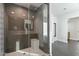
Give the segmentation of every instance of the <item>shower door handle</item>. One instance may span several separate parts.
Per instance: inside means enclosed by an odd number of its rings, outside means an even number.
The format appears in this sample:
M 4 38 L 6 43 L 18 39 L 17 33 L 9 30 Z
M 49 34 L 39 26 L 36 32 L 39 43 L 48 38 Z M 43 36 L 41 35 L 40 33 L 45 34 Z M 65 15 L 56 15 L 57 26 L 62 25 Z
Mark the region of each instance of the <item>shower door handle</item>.
M 54 23 L 54 37 L 56 37 L 56 23 Z

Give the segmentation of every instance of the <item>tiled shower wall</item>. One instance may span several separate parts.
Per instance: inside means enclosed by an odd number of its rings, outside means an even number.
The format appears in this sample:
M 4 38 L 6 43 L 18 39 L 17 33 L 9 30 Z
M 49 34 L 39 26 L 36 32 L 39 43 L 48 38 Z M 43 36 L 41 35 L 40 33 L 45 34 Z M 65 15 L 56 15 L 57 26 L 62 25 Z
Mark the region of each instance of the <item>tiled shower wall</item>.
M 0 55 L 1 57 L 4 53 L 4 6 L 1 2 L 0 4 Z

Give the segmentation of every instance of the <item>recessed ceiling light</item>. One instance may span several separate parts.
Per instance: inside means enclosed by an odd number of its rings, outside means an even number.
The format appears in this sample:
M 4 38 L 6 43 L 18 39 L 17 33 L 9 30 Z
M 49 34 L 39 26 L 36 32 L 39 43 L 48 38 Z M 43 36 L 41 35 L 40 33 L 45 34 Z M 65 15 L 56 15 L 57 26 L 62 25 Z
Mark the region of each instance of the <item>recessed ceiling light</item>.
M 64 8 L 65 11 L 67 8 Z
M 23 14 L 24 17 L 27 15 Z
M 34 16 L 31 17 L 34 19 Z
M 12 11 L 11 14 L 14 14 L 16 12 Z

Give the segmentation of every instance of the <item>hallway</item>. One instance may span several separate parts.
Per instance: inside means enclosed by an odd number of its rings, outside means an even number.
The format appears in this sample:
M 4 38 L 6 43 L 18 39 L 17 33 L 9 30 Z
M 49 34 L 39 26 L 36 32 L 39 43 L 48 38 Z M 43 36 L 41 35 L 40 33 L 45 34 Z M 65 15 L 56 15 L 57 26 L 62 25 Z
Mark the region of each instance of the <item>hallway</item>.
M 70 41 L 67 45 L 67 43 L 59 42 L 61 41 L 56 41 L 53 45 L 53 55 L 56 56 L 79 56 L 79 42 L 77 41 L 72 41 L 74 40 Z

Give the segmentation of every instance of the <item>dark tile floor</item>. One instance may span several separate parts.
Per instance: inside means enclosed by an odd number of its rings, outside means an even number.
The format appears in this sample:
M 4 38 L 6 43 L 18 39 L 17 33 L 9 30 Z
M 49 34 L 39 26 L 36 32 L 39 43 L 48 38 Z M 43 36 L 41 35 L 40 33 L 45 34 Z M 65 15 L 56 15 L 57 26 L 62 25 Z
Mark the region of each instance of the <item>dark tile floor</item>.
M 59 41 L 55 41 L 57 42 L 53 43 L 53 49 L 52 47 L 53 51 L 53 56 L 79 56 L 79 42 L 77 41 L 69 41 L 68 45 L 67 43 L 64 43 Z

